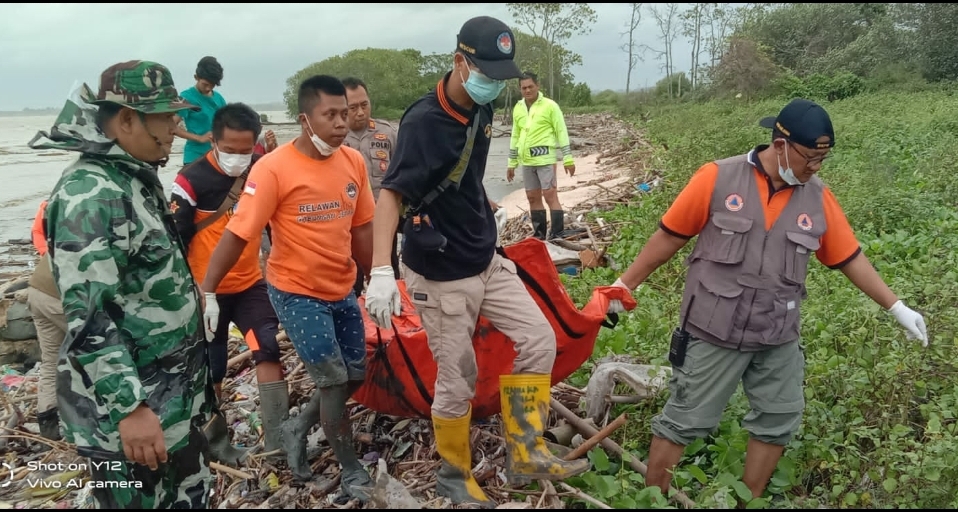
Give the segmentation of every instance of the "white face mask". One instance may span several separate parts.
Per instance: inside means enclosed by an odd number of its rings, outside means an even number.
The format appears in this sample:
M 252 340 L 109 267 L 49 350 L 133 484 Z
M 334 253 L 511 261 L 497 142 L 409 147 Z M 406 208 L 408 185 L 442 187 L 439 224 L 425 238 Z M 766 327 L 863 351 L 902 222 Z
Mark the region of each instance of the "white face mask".
M 338 150 L 339 150 L 340 146 L 333 147 L 324 141 L 316 135 L 311 126 L 308 119 L 306 117 L 307 125 L 312 133 L 310 138 L 314 145 L 321 155 L 326 156 L 330 156 Z
M 231 154 L 221 152 L 217 147 L 215 154 L 218 165 L 225 174 L 232 177 L 237 177 L 244 173 L 249 167 L 251 163 L 252 154 Z
M 781 159 L 779 156 L 778 163 L 778 170 L 780 178 L 788 185 L 795 186 L 802 185 L 801 181 L 795 176 L 793 171 L 788 160 L 788 154 L 786 149 L 785 157 L 786 161 L 786 168 L 783 168 L 781 164 Z M 786 141 L 786 145 L 788 144 Z

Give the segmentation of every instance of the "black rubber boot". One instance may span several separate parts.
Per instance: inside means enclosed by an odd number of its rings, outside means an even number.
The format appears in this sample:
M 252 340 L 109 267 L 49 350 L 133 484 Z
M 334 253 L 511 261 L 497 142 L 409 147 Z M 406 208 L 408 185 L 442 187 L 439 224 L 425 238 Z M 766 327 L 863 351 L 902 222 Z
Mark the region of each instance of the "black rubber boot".
M 551 230 L 549 236 L 549 240 L 559 239 L 583 233 L 586 230 L 579 228 L 566 230 L 564 226 L 564 216 L 565 212 L 562 210 L 553 210 L 550 212 L 551 216 Z
M 59 441 L 61 437 L 59 425 L 58 409 L 54 407 L 43 412 L 37 414 L 37 418 L 41 436 L 47 439 L 55 441 Z
M 311 397 L 309 402 L 302 408 L 299 415 L 295 417 L 287 417 L 280 426 L 280 432 L 282 448 L 286 452 L 288 464 L 294 477 L 300 481 L 309 481 L 313 475 L 311 467 L 309 463 L 307 451 L 307 435 L 312 426 L 316 424 L 320 419 L 322 397 L 318 388 Z
M 282 448 L 282 438 L 280 427 L 284 419 L 288 417 L 289 405 L 288 385 L 284 379 L 279 381 L 262 383 L 258 385 L 260 396 L 260 407 L 262 415 L 262 423 L 264 431 L 264 451 L 269 452 Z
M 564 210 L 550 210 L 551 222 L 549 239 L 561 238 L 564 230 Z
M 530 210 L 530 217 L 533 229 L 533 237 L 542 240 L 546 240 L 547 226 L 547 219 L 546 210 Z
M 344 384 L 320 389 L 323 397 L 322 402 L 321 424 L 326 435 L 327 440 L 342 468 L 341 488 L 344 495 L 365 502 L 369 501 L 369 494 L 374 484 L 368 473 L 360 463 L 353 445 L 353 436 L 351 424 L 346 409 L 346 402 L 350 395 L 349 385 Z
M 247 458 L 249 451 L 236 448 L 230 444 L 230 438 L 228 426 L 225 418 L 222 414 L 214 412 L 213 417 L 203 430 L 209 443 L 211 460 L 230 466 L 238 466 Z

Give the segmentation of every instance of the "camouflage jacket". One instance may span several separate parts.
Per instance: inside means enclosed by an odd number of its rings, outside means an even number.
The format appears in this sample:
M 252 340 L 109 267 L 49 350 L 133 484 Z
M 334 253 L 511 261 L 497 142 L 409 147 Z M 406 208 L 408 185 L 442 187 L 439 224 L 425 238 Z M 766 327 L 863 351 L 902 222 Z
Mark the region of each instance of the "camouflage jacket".
M 48 201 L 46 225 L 49 252 L 69 329 L 61 349 L 57 372 L 58 406 L 67 441 L 75 443 L 79 454 L 96 459 L 125 459 L 118 431 L 118 422 L 144 402 L 159 416 L 169 453 L 185 446 L 190 429 L 207 422 L 213 405 L 213 391 L 201 321 L 200 299 L 155 168 L 130 156 L 95 127 L 93 108 L 76 94 L 67 102 L 50 134 L 40 132 L 29 144 L 30 148 L 80 151 L 79 159 L 65 170 Z

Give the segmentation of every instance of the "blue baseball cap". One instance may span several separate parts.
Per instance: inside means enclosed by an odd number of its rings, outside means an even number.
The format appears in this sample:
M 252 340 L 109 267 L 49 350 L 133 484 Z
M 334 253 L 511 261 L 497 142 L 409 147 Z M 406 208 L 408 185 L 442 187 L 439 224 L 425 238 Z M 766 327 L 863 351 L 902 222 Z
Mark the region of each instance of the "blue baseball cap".
M 828 114 L 823 107 L 812 101 L 800 98 L 796 98 L 789 102 L 780 112 L 777 116 L 764 117 L 758 124 L 762 127 L 775 130 L 782 133 L 788 140 L 812 149 L 827 149 L 833 147 L 835 143 L 835 138 L 832 123 Z M 828 142 L 817 142 L 823 136 L 828 136 Z

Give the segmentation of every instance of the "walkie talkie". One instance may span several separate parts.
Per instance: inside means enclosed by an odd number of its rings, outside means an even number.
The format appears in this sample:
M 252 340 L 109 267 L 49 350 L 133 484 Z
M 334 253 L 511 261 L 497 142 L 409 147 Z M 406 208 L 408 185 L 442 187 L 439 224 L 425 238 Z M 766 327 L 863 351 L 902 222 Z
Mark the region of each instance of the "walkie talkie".
M 679 368 L 683 366 L 685 360 L 688 343 L 690 339 L 690 335 L 685 328 L 688 322 L 688 315 L 694 301 L 695 296 L 693 295 L 690 300 L 681 327 L 674 330 L 672 334 L 669 353 L 669 360 L 674 368 Z

